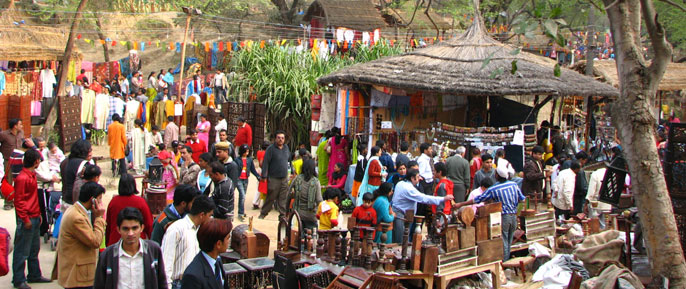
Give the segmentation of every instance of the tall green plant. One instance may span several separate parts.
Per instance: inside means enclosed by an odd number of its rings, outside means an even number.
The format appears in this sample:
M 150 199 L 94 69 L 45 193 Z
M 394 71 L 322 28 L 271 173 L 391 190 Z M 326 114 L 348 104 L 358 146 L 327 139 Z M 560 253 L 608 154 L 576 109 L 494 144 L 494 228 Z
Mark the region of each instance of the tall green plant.
M 231 87 L 238 88 L 237 94 L 242 95 L 253 93 L 257 95 L 257 101 L 266 104 L 267 110 L 266 118 L 268 131 L 273 132 L 282 128 L 288 134 L 291 147 L 301 143 L 307 143 L 309 137 L 311 113 L 310 104 L 311 95 L 319 93 L 321 89 L 316 82 L 317 78 L 341 68 L 356 63 L 370 61 L 385 56 L 396 55 L 403 51 L 399 48 L 382 42 L 372 47 L 358 47 L 342 55 L 334 55 L 325 59 L 312 55 L 309 51 L 297 52 L 293 46 L 268 46 L 262 49 L 256 47 L 239 51 L 234 54 L 233 67 L 237 74 L 232 81 Z

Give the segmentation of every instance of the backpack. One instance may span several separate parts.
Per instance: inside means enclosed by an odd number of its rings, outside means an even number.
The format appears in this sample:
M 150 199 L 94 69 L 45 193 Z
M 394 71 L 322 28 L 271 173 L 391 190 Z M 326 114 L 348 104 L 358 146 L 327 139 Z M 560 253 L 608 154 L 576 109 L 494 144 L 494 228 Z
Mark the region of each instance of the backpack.
M 8 231 L 4 228 L 0 227 L 0 276 L 4 276 L 8 274 L 10 270 L 8 258 L 11 244 L 11 237 Z

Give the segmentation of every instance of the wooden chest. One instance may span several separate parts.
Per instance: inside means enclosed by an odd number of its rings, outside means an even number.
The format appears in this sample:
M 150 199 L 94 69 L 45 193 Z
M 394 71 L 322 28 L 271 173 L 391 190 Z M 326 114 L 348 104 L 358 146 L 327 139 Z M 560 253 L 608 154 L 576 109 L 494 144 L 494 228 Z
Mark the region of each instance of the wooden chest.
M 274 264 L 275 264 L 274 260 L 264 257 L 261 258 L 243 259 L 236 262 L 247 270 L 247 281 L 246 288 L 252 288 L 256 289 L 261 288 L 267 288 L 271 283 L 271 277 L 273 270 Z
M 255 229 L 250 232 L 247 224 L 241 224 L 233 229 L 231 240 L 231 248 L 240 254 L 242 258 L 249 258 L 266 257 L 269 253 L 269 239 L 267 235 Z
M 152 187 L 147 188 L 145 193 L 145 197 L 151 212 L 153 215 L 160 214 L 164 209 L 167 204 L 166 195 L 166 188 L 157 188 L 150 186 Z
M 318 264 L 298 269 L 296 271 L 297 276 L 300 283 L 300 288 L 310 289 L 315 288 L 314 285 L 322 288 L 326 288 L 329 284 L 331 282 L 328 271 L 326 268 Z
M 225 272 L 225 282 L 229 282 L 229 288 L 234 289 L 241 289 L 246 288 L 245 284 L 247 276 L 247 270 L 243 267 L 235 263 L 230 263 L 226 264 L 222 264 Z

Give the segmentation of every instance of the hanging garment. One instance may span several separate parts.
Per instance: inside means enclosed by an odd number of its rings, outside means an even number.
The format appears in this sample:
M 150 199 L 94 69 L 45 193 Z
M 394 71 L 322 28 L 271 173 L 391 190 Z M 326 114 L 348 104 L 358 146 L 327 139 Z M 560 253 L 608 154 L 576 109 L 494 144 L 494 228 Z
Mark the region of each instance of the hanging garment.
M 109 71 L 110 71 L 108 63 L 96 63 L 95 66 L 94 72 L 94 76 L 98 78 L 96 79 L 101 82 L 105 80 L 109 80 L 110 76 Z
M 175 111 L 174 105 L 174 101 L 172 100 L 168 100 L 164 102 L 165 104 L 165 119 L 166 119 L 170 116 L 175 116 L 174 109 Z M 160 128 L 162 129 L 160 130 L 164 130 L 166 127 L 167 122 L 165 121 Z
M 94 124 L 94 112 L 96 96 L 94 91 L 89 89 L 84 89 L 82 93 L 81 110 L 81 122 L 85 124 Z
M 145 127 L 146 129 L 151 128 L 153 121 L 153 115 L 154 117 L 153 110 L 153 100 L 149 99 L 145 104 L 145 117 L 147 121 L 145 123 Z
M 105 94 L 97 94 L 95 98 L 94 117 L 94 128 L 97 129 L 102 130 L 106 129 L 106 123 L 108 118 L 110 106 L 109 100 L 109 96 Z
M 152 143 L 150 135 L 146 129 L 142 128 L 134 128 L 132 131 L 131 145 L 133 157 L 133 167 L 137 174 L 141 174 L 146 171 L 146 155 L 148 148 Z
M 4 71 L 0 70 L 0 95 L 2 95 L 4 90 L 5 90 L 6 80 Z
M 127 77 L 131 74 L 130 64 L 130 60 L 129 57 L 126 57 L 119 60 L 119 64 L 121 73 L 122 76 Z
M 125 121 L 126 130 L 131 132 L 134 128 L 134 122 L 137 118 L 139 110 L 141 105 L 139 101 L 135 100 L 129 100 L 126 104 L 126 110 L 124 119 Z
M 162 101 L 155 103 L 156 108 L 153 125 L 157 125 L 159 127 L 163 130 L 166 126 L 166 116 L 167 118 L 166 109 L 166 102 Z
M 42 84 L 42 97 L 44 98 L 48 98 L 53 97 L 53 87 L 56 83 L 56 79 L 54 74 L 52 70 L 48 69 L 43 69 L 41 72 L 40 76 L 40 80 Z
M 140 71 L 141 67 L 140 58 L 137 52 L 135 51 L 130 51 L 129 58 L 130 67 L 130 71 L 133 72 Z

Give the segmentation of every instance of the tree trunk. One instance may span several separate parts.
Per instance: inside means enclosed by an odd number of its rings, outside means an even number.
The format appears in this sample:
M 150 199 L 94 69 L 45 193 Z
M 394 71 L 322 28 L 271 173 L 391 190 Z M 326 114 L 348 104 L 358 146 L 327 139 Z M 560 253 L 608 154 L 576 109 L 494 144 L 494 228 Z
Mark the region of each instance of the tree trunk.
M 65 94 L 65 85 L 68 72 L 68 67 L 72 56 L 76 29 L 78 27 L 81 20 L 83 11 L 87 4 L 88 0 L 81 0 L 76 12 L 74 19 L 71 26 L 62 62 L 59 68 L 57 90 L 57 101 L 55 101 L 49 111 L 43 131 L 43 135 L 44 139 L 47 139 L 54 127 L 57 120 L 57 112 L 55 107 L 59 105 L 59 97 L 64 96 Z
M 106 40 L 106 38 L 102 31 L 103 30 L 101 20 L 99 16 L 95 15 L 95 19 L 97 28 L 97 34 L 100 40 L 105 41 L 102 45 L 103 46 L 103 50 L 104 58 L 105 62 L 110 62 L 110 56 L 109 52 L 108 43 L 104 40 Z
M 671 46 L 666 40 L 664 30 L 658 20 L 651 0 L 604 0 L 610 22 L 617 60 L 617 69 L 620 82 L 620 98 L 611 104 L 610 110 L 613 122 L 617 128 L 626 159 L 628 163 L 632 182 L 632 189 L 642 224 L 654 281 L 664 277 L 669 279 L 669 288 L 686 288 L 686 267 L 669 194 L 656 148 L 654 135 L 656 122 L 650 110 L 658 85 L 671 58 L 672 50 Z M 644 57 L 641 42 L 641 14 L 656 56 L 649 67 Z

